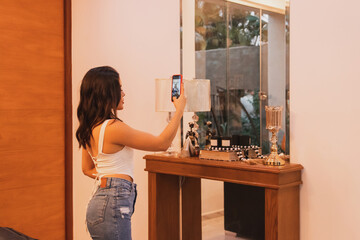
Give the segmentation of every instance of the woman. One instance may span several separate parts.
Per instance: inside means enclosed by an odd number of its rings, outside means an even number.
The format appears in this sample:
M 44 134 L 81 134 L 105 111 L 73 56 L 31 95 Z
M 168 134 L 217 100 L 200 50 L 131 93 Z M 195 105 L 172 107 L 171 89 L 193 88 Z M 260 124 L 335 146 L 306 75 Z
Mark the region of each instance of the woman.
M 120 240 L 126 240 L 131 239 L 131 217 L 134 211 L 134 206 L 136 199 L 136 186 L 133 182 L 133 149 L 153 151 L 165 151 L 170 145 L 176 134 L 184 109 L 186 101 L 182 90 L 179 98 L 174 100 L 176 112 L 173 118 L 158 137 L 132 128 L 120 120 L 117 116 L 116 110 L 122 110 L 124 106 L 124 98 L 125 94 L 122 88 L 122 84 L 117 71 L 110 67 L 105 66 L 90 69 L 83 78 L 80 91 L 80 101 L 77 111 L 78 118 L 80 123 L 76 133 L 77 139 L 82 150 L 82 169 L 84 174 L 97 180 L 100 184 L 88 205 L 86 216 L 88 230 L 93 239 Z

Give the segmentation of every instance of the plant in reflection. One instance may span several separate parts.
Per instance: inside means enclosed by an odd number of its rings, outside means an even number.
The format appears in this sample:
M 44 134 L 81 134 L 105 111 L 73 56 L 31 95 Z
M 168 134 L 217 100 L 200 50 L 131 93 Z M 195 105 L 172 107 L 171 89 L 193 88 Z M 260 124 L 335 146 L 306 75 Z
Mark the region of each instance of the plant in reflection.
M 199 123 L 200 127 L 198 131 L 200 138 L 200 145 L 204 146 L 205 127 L 202 123 L 209 120 L 213 122 L 213 128 L 216 129 L 217 136 L 246 135 L 250 136 L 253 145 L 260 145 L 260 138 L 264 139 L 264 135 L 260 137 L 261 118 L 260 120 L 260 103 L 258 94 L 258 90 L 250 91 L 246 89 L 260 89 L 260 80 L 259 69 L 260 71 L 259 47 L 261 42 L 260 35 L 260 31 L 262 31 L 262 41 L 267 42 L 267 33 L 268 19 L 264 14 L 260 20 L 260 10 L 253 9 L 230 3 L 226 5 L 225 1 L 213 1 L 195 0 L 195 37 L 196 63 L 196 78 L 206 78 L 211 80 L 212 96 L 212 112 L 208 113 L 198 113 L 200 118 Z M 248 107 L 249 111 L 245 108 Z
M 197 131 L 199 135 L 199 145 L 201 149 L 203 149 L 205 145 L 205 135 L 206 131 L 205 122 L 212 118 L 208 115 L 210 114 L 203 112 L 198 112 L 195 114 L 197 114 L 199 118 L 198 123 L 199 127 Z
M 229 28 L 229 37 L 231 41 L 230 47 L 241 45 L 242 46 L 259 46 L 260 40 L 260 20 L 258 16 L 257 16 L 252 12 L 246 11 L 245 14 L 241 12 L 242 13 L 233 14 L 230 19 Z
M 260 22 L 262 22 L 263 41 L 266 41 L 267 33 L 267 19 L 260 20 L 259 16 L 253 11 L 249 10 L 237 9 L 236 5 L 232 5 L 231 10 L 229 13 L 229 23 L 226 25 L 226 7 L 225 2 L 209 2 L 201 0 L 197 0 L 195 6 L 195 46 L 196 50 L 205 50 L 221 48 L 226 48 L 227 29 L 229 32 L 229 47 L 238 46 L 260 46 Z
M 196 1 L 195 8 L 195 23 L 196 45 L 196 50 L 200 50 L 222 48 L 226 48 L 226 23 L 225 4 L 215 4 L 210 2 L 202 1 Z
M 226 133 L 227 132 L 228 124 L 227 122 L 224 122 L 220 124 L 221 129 L 223 133 Z

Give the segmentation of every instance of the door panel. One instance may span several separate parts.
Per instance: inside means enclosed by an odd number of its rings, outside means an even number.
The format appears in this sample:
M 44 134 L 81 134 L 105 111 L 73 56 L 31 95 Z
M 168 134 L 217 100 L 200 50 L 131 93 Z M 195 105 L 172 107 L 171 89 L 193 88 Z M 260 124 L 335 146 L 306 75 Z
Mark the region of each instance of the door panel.
M 42 0 L 25 1 L 1 0 L 0 5 L 0 140 L 0 226 L 12 228 L 34 238 L 45 239 L 65 239 L 65 112 L 64 97 L 65 93 L 64 50 L 64 0 L 54 0 L 50 1 Z

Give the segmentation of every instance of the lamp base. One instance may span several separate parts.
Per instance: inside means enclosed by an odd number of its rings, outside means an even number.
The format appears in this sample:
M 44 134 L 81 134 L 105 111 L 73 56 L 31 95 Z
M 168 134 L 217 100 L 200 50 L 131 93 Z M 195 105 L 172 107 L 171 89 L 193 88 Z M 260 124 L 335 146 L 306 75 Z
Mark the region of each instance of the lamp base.
M 264 164 L 266 165 L 277 166 L 281 166 L 285 165 L 285 161 L 281 158 L 280 157 L 277 153 L 278 152 L 272 152 L 265 160 Z
M 163 154 L 161 155 L 172 157 L 180 157 L 181 155 L 181 153 L 174 151 L 172 152 L 166 151 L 161 153 Z
M 180 153 L 179 148 L 174 146 L 176 145 L 172 142 L 170 146 L 165 152 L 167 155 L 173 155 L 171 156 L 175 155 L 179 155 Z

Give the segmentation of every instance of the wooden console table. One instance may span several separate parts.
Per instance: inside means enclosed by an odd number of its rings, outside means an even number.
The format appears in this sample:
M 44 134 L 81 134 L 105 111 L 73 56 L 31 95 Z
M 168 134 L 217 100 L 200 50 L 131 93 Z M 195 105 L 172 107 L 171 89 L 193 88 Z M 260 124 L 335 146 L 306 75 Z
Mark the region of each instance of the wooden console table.
M 281 166 L 250 165 L 240 162 L 231 162 L 207 160 L 196 158 L 181 158 L 175 156 L 159 154 L 144 156 L 148 173 L 149 195 L 149 240 L 180 240 L 180 233 L 183 240 L 198 240 L 202 239 L 201 218 L 201 178 L 261 187 L 265 188 L 265 240 L 299 240 L 299 186 L 301 182 L 301 171 L 303 167 L 299 164 L 288 164 Z M 181 212 L 181 228 L 180 225 L 180 210 Z

